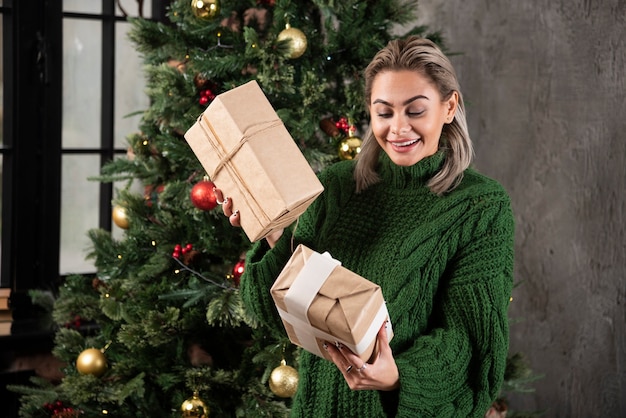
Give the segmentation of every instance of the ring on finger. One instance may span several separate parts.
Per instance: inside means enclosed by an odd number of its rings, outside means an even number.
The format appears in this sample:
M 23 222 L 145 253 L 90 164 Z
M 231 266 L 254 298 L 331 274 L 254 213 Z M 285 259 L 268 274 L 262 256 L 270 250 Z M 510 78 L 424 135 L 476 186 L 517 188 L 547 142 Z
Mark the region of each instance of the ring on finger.
M 367 363 L 363 363 L 362 367 L 356 369 L 360 373 L 366 369 L 367 369 Z
M 350 373 L 353 368 L 352 364 L 351 366 L 350 364 L 345 370 L 346 373 Z

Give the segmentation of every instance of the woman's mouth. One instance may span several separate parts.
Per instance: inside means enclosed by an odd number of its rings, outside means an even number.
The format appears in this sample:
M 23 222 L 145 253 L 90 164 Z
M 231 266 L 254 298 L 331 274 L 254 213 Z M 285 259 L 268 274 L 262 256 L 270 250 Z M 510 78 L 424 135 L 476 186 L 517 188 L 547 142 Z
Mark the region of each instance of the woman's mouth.
M 413 140 L 399 141 L 395 142 L 391 142 L 392 145 L 398 147 L 407 147 L 412 145 L 418 142 L 420 140 L 418 139 L 411 139 Z
M 422 142 L 421 138 L 416 138 L 414 139 L 403 139 L 399 141 L 388 141 L 394 151 L 398 153 L 405 153 L 410 152 L 418 146 Z

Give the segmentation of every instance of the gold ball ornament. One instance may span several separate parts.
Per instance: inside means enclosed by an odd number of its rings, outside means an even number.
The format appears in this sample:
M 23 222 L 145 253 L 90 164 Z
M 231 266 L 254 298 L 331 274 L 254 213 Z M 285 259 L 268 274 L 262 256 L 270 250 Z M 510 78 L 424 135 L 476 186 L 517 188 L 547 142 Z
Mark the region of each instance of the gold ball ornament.
M 341 141 L 338 148 L 338 153 L 339 157 L 343 160 L 351 160 L 355 158 L 360 153 L 361 149 L 362 141 L 359 137 L 353 136 L 349 136 Z
M 299 378 L 297 370 L 290 366 L 286 365 L 286 361 L 283 359 L 280 366 L 275 368 L 270 375 L 269 380 L 269 386 L 271 391 L 276 395 L 283 398 L 290 398 L 295 394 L 297 389 Z
M 287 23 L 285 29 L 280 32 L 277 38 L 278 41 L 289 40 L 290 53 L 289 58 L 294 59 L 298 58 L 303 55 L 307 48 L 307 39 L 305 34 L 301 30 L 292 27 Z
M 212 20 L 220 14 L 221 7 L 220 0 L 191 0 L 191 6 L 192 10 L 195 16 L 203 20 Z
M 202 400 L 198 396 L 198 392 L 194 390 L 193 396 L 182 403 L 181 407 L 182 417 L 185 418 L 208 418 L 210 410 Z
M 77 370 L 82 374 L 90 374 L 100 378 L 106 371 L 108 366 L 106 358 L 101 349 L 91 348 L 81 352 L 76 361 Z
M 115 224 L 119 227 L 123 229 L 129 229 L 129 220 L 127 216 L 126 208 L 119 205 L 114 205 L 112 212 L 112 218 Z

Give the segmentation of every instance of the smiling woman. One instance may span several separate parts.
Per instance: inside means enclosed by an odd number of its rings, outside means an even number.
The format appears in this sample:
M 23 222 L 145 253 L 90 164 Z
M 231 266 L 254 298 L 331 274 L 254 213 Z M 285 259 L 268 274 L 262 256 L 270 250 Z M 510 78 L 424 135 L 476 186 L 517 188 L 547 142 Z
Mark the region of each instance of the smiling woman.
M 463 171 L 469 167 L 473 157 L 473 145 L 468 131 L 462 94 L 454 68 L 443 52 L 432 42 L 426 39 L 413 38 L 409 41 L 392 43 L 378 53 L 366 69 L 365 101 L 371 117 L 370 128 L 364 138 L 360 159 L 355 169 L 357 190 L 362 190 L 378 181 L 379 177 L 375 170 L 381 150 L 385 150 L 387 136 L 384 123 L 379 123 L 381 119 L 393 118 L 389 123 L 389 132 L 392 136 L 390 150 L 399 150 L 398 145 L 410 145 L 412 140 L 419 139 L 414 148 L 424 149 L 402 159 L 394 160 L 395 153 L 388 155 L 397 165 L 410 165 L 440 149 L 445 149 L 448 156 L 441 170 L 427 183 L 433 192 L 440 194 L 450 190 L 461 180 Z M 400 135 L 412 135 L 405 140 Z
M 508 310 L 513 279 L 513 243 L 514 223 L 508 195 L 498 183 L 469 168 L 473 153 L 458 83 L 450 62 L 436 45 L 425 39 L 413 37 L 392 41 L 376 55 L 365 71 L 365 97 L 371 120 L 359 158 L 336 163 L 319 174 L 325 190 L 286 234 L 282 230 L 256 243 L 246 257 L 246 269 L 241 278 L 240 291 L 247 308 L 277 331 L 283 329 L 268 291 L 298 243 L 321 253 L 328 252 L 351 271 L 381 286 L 395 335 L 389 342 L 384 325 L 377 334 L 378 354 L 365 363 L 345 346 L 329 341 L 324 345 L 332 361 L 302 351 L 300 362 L 300 379 L 292 410 L 292 416 L 322 417 L 405 416 L 436 417 L 483 417 L 498 393 L 503 380 L 508 350 Z M 241 214 L 232 212 L 232 199 L 224 199 L 223 212 L 238 227 Z
M 372 94 L 370 107 L 371 121 L 371 129 L 379 145 L 389 156 L 393 162 L 401 166 L 411 166 L 424 158 L 435 154 L 439 147 L 439 142 L 444 124 L 452 121 L 458 102 L 458 93 L 454 90 L 447 99 L 441 98 L 436 86 L 425 76 L 417 72 L 406 70 L 399 71 L 385 71 L 378 74 L 372 85 Z

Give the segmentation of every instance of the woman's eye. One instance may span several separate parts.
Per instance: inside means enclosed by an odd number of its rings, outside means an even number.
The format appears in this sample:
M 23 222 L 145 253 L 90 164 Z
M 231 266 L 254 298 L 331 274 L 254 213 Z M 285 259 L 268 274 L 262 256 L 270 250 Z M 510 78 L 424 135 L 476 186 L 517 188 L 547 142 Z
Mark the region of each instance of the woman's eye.
M 422 115 L 424 112 L 422 109 L 421 111 L 411 112 L 407 112 L 408 115 L 413 117 Z
M 389 118 L 393 115 L 390 113 L 377 113 L 378 117 L 383 118 Z

